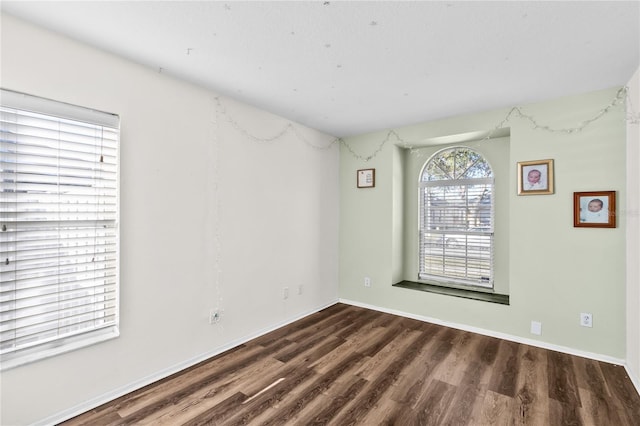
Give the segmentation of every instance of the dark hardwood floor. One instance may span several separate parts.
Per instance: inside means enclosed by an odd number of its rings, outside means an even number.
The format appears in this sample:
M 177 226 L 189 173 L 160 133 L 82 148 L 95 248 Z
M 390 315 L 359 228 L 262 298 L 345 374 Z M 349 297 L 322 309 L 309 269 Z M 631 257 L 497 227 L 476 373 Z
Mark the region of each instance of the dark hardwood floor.
M 129 425 L 133 424 L 172 425 L 463 425 L 640 425 L 640 399 L 623 367 L 342 304 L 338 304 L 258 338 L 170 377 L 120 398 L 68 421 L 64 425 Z

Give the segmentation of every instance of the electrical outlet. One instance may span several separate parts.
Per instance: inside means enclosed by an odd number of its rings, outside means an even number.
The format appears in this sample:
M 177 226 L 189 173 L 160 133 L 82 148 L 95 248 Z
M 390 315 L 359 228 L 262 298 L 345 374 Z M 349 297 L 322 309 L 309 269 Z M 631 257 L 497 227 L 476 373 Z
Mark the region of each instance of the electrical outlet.
M 530 332 L 535 335 L 541 335 L 542 323 L 537 321 L 531 321 L 531 330 Z
M 297 293 L 298 295 L 302 295 L 303 291 L 303 285 L 301 284 L 299 285 L 298 285 L 297 289 Z
M 283 290 L 283 299 L 285 299 L 285 300 L 289 298 L 289 289 L 288 287 L 284 287 Z
M 590 313 L 581 313 L 580 316 L 580 325 L 584 327 L 593 327 L 593 321 L 592 314 Z
M 367 287 L 371 287 L 371 278 L 369 277 L 365 277 L 364 280 L 364 286 Z

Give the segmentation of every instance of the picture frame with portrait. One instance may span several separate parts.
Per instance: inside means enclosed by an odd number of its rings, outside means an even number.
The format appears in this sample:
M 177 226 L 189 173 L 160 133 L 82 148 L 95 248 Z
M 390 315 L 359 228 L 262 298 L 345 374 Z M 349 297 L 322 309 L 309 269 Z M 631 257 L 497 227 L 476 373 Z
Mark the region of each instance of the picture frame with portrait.
M 616 228 L 616 191 L 591 191 L 589 192 L 574 192 L 574 211 L 573 215 L 574 221 L 574 227 L 603 228 Z
M 544 160 L 539 160 L 518 162 L 518 195 L 546 195 L 554 193 L 554 159 L 546 159 Z

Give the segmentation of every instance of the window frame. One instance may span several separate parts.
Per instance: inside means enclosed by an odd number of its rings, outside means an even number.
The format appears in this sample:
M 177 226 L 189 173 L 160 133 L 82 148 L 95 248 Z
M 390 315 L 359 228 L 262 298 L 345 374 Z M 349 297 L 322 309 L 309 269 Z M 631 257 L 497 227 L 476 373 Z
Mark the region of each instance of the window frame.
M 473 148 L 465 146 L 449 146 L 436 151 L 423 163 L 418 176 L 418 244 L 417 281 L 426 284 L 484 292 L 495 292 L 495 266 L 494 262 L 495 248 L 495 177 L 492 167 L 485 155 Z M 489 225 L 486 230 L 428 230 L 425 219 L 430 213 L 424 210 L 429 208 L 425 193 L 426 189 L 430 187 L 438 187 L 453 186 L 468 188 L 476 185 L 490 185 Z M 428 171 L 429 165 L 448 151 L 453 152 L 458 150 L 470 151 L 476 154 L 489 170 L 488 176 L 477 178 L 424 180 L 424 176 Z M 439 274 L 429 273 L 425 267 L 426 247 L 435 245 L 425 240 L 427 233 L 433 235 L 442 235 L 442 265 L 445 270 L 448 259 L 464 259 L 465 264 L 464 268 L 466 279 L 446 274 Z M 468 278 L 469 272 L 468 261 L 478 259 L 469 256 L 470 248 L 477 248 L 476 252 L 480 255 L 482 237 L 487 237 L 489 241 L 488 258 L 484 260 L 488 263 L 488 279 L 485 284 L 484 278 L 472 280 Z M 448 244 L 447 235 L 460 235 L 465 242 L 461 245 L 465 256 L 446 254 Z M 475 242 L 477 246 L 470 245 L 469 237 L 478 238 Z M 460 247 L 452 247 L 450 251 L 460 251 Z M 476 216 L 476 220 L 482 219 Z
M 2 209 L 0 219 L 11 227 L 14 236 L 2 235 L 8 263 L 12 252 L 13 270 L 5 269 L 2 281 L 4 293 L 1 315 L 6 320 L 1 330 L 5 335 L 5 347 L 0 354 L 0 370 L 5 370 L 118 337 L 120 324 L 119 233 L 120 193 L 119 149 L 120 145 L 120 119 L 118 115 L 12 91 L 1 88 L 0 105 L 2 109 L 2 173 Z M 58 289 L 47 295 L 57 295 L 58 305 L 52 309 L 58 319 L 58 335 L 46 337 L 38 332 L 33 334 L 39 338 L 29 341 L 17 338 L 19 305 L 18 262 L 28 263 L 20 257 L 25 237 L 19 237 L 20 229 L 32 232 L 34 224 L 47 228 L 50 235 L 57 235 L 57 257 L 57 273 L 30 280 L 38 291 L 46 278 L 57 277 Z M 57 122 L 61 126 L 65 125 L 83 127 L 100 132 L 93 143 L 84 143 L 92 137 L 73 134 L 57 139 L 57 148 L 45 136 L 18 136 L 17 129 L 25 125 L 13 123 L 8 118 L 12 114 L 32 115 L 34 120 Z M 58 192 L 37 190 L 28 191 L 18 188 L 25 179 L 17 175 L 26 169 L 21 147 L 56 152 L 58 165 L 52 167 L 53 154 L 38 153 L 43 163 L 37 161 L 29 166 L 35 182 L 43 181 L 43 170 L 55 168 L 56 172 L 47 176 L 57 179 L 55 187 Z M 62 162 L 81 162 L 64 156 L 61 146 L 84 144 L 82 150 L 93 148 L 94 152 L 78 151 L 78 157 L 92 155 L 97 159 L 93 163 L 105 163 L 92 168 L 78 165 L 77 178 L 63 172 Z M 75 207 L 67 198 L 66 204 L 62 201 L 67 195 L 60 190 L 64 178 L 91 181 L 91 185 L 76 183 L 79 191 L 94 191 L 89 195 L 76 196 L 95 199 Z M 26 194 L 29 200 L 35 199 L 34 211 L 48 211 L 47 204 L 58 211 L 70 212 L 65 218 L 51 219 L 52 213 L 45 212 L 36 222 L 23 217 L 31 211 L 18 206 L 20 194 Z M 93 301 L 93 320 L 83 322 L 93 325 L 83 326 L 63 316 L 63 310 L 80 317 L 88 297 Z M 64 285 L 62 264 L 72 280 L 78 280 L 83 271 L 93 271 L 93 277 L 83 279 L 84 284 Z M 105 266 L 81 267 L 71 261 L 71 257 L 83 256 L 87 258 L 92 249 L 94 254 L 89 264 L 99 263 Z M 33 297 L 37 317 L 43 317 L 45 298 L 40 295 Z M 108 179 L 109 189 L 98 189 L 97 180 L 103 180 L 102 172 L 114 177 Z M 71 240 L 62 248 L 61 241 L 72 232 L 76 232 L 74 247 Z M 17 139 L 31 137 L 39 147 Z M 15 185 L 12 202 L 10 182 Z M 42 133 L 41 127 L 33 127 L 34 131 Z M 77 238 L 84 238 L 85 244 L 78 243 Z M 54 262 L 48 253 L 46 262 Z M 73 255 L 70 248 L 79 246 Z M 86 228 L 86 223 L 94 223 L 91 228 Z M 58 201 L 50 200 L 58 193 Z M 75 190 L 71 190 L 69 197 L 74 197 Z M 10 133 L 12 124 L 16 134 Z M 92 235 L 94 242 L 85 235 Z M 94 294 L 86 296 L 91 289 Z M 16 202 L 15 209 L 9 206 Z M 105 139 L 108 131 L 110 140 Z M 77 151 L 64 151 L 72 154 Z

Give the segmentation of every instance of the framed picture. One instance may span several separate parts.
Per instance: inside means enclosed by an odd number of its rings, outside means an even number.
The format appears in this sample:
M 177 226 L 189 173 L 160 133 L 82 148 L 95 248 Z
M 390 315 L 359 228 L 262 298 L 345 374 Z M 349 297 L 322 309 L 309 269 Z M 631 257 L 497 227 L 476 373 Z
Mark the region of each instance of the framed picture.
M 552 159 L 518 162 L 518 195 L 545 195 L 554 193 L 554 188 L 553 169 L 554 167 Z
M 574 227 L 581 227 L 616 228 L 616 195 L 615 191 L 593 191 L 591 192 L 574 192 Z
M 357 171 L 357 188 L 370 188 L 375 187 L 375 169 L 362 169 Z

